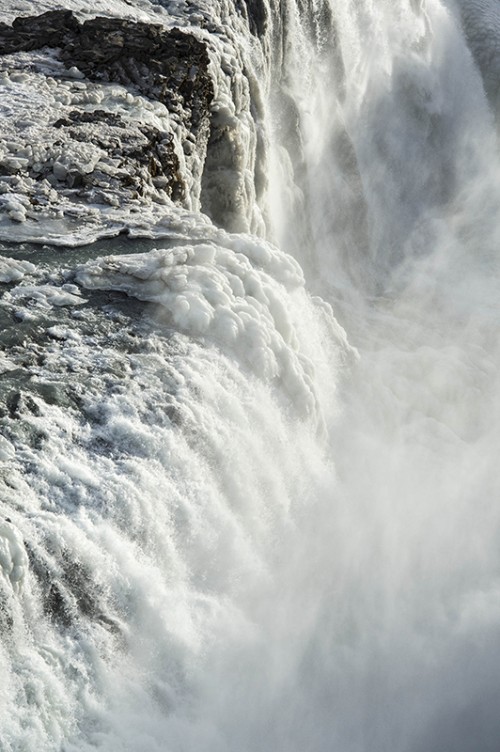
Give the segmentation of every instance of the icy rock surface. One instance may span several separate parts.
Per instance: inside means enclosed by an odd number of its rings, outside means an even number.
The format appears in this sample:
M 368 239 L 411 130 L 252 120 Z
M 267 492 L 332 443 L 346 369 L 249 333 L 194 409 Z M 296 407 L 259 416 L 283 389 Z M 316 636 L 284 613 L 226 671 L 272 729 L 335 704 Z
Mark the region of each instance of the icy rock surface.
M 89 262 L 77 269 L 76 281 L 89 290 L 118 290 L 138 299 L 159 305 L 160 319 L 169 321 L 175 329 L 195 337 L 202 337 L 235 355 L 265 381 L 279 380 L 302 415 L 314 415 L 318 406 L 312 383 L 313 364 L 300 352 L 299 343 L 289 308 L 288 297 L 293 290 L 302 286 L 303 280 L 300 268 L 293 260 L 269 246 L 258 245 L 250 239 L 227 237 L 225 247 L 214 244 L 202 244 L 121 256 L 110 256 Z
M 155 26 L 116 19 L 97 18 L 80 24 L 70 12 L 56 11 L 37 17 L 17 18 L 12 25 L 0 25 L 0 83 L 3 104 L 0 111 L 3 138 L 0 143 L 0 169 L 3 174 L 0 213 L 4 223 L 23 223 L 27 220 L 65 219 L 68 223 L 109 221 L 125 223 L 128 214 L 174 203 L 190 208 L 199 209 L 198 183 L 209 131 L 209 105 L 213 94 L 205 46 L 192 35 Z
M 146 21 L 139 11 L 129 19 L 103 16 L 89 18 L 81 4 L 79 18 L 70 10 L 48 10 L 38 16 L 22 16 L 0 22 L 0 126 L 0 172 L 3 176 L 0 199 L 0 237 L 57 242 L 80 227 L 80 241 L 129 229 L 145 235 L 166 215 L 176 215 L 176 207 L 208 214 L 216 224 L 232 231 L 263 231 L 264 224 L 259 205 L 266 187 L 262 166 L 266 141 L 262 130 L 263 110 L 256 74 L 243 53 L 235 55 L 235 41 L 244 28 L 265 34 L 267 14 L 261 2 L 241 4 L 228 15 L 222 6 L 207 12 L 201 2 L 199 12 L 175 13 L 175 9 L 149 5 L 150 14 Z M 256 70 L 264 65 L 261 41 L 255 41 L 251 59 Z

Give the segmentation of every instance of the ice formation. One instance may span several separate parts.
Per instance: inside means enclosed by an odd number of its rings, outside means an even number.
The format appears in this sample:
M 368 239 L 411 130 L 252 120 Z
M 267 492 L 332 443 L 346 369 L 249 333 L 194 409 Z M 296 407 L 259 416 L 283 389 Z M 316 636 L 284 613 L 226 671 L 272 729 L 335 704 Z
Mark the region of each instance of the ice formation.
M 300 267 L 275 249 L 245 238 L 228 239 L 228 248 L 212 244 L 186 245 L 172 249 L 117 257 L 110 256 L 90 262 L 76 271 L 76 281 L 88 289 L 119 290 L 139 299 L 160 305 L 171 327 L 195 337 L 204 337 L 233 352 L 264 380 L 280 380 L 300 412 L 306 415 L 316 412 L 316 400 L 312 383 L 312 364 L 301 355 L 288 301 L 292 290 L 303 283 Z
M 55 10 L 14 28 L 6 25 L 0 37 L 3 136 L 0 145 L 0 164 L 6 173 L 0 213 L 3 217 L 3 238 L 39 241 L 41 237 L 56 242 L 74 232 L 86 232 L 88 239 L 134 229 L 154 233 L 162 216 L 176 214 L 174 205 L 197 211 L 202 210 L 230 230 L 264 230 L 261 202 L 265 185 L 261 172 L 265 139 L 262 106 L 255 72 L 235 44 L 236 33 L 242 31 L 246 22 L 233 12 L 229 36 L 223 33 L 225 14 L 173 13 L 150 7 L 149 27 L 141 17 L 126 21 L 106 17 L 77 19 L 69 13 Z M 255 67 L 263 66 L 261 45 L 255 40 Z M 144 56 L 144 47 L 156 44 L 158 49 L 154 58 Z M 51 227 L 63 227 L 58 235 Z
M 21 536 L 14 526 L 10 522 L 6 521 L 0 524 L 0 567 L 4 575 L 9 581 L 15 591 L 20 591 L 28 566 L 28 559 Z M 13 458 L 14 452 L 12 445 L 7 441 L 3 439 L 0 443 L 0 461 Z
M 431 750 L 496 752 L 500 736 L 498 642 L 500 618 L 500 484 L 496 467 L 500 441 L 498 208 L 497 5 L 486 0 L 281 0 L 105 0 L 101 3 L 9 0 L 0 7 L 0 741 L 1 752 L 179 752 L 304 752 L 421 752 Z

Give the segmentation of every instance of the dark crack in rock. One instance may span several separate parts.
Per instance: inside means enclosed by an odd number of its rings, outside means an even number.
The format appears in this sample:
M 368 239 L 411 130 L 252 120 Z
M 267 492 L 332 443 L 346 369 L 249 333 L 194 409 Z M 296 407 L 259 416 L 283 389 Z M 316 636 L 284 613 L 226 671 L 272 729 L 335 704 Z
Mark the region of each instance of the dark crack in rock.
M 253 35 L 261 38 L 265 35 L 268 25 L 268 12 L 264 0 L 237 0 L 237 9 L 247 18 L 250 31 Z

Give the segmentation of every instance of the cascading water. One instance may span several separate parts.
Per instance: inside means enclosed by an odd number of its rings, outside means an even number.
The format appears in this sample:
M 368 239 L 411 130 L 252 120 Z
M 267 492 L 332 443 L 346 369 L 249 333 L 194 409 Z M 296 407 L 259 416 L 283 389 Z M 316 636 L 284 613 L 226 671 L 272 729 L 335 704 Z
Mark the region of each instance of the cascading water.
M 125 3 L 109 0 L 103 13 L 189 29 L 208 45 L 213 92 L 210 125 L 201 123 L 194 145 L 182 123 L 123 83 L 90 82 L 75 68 L 67 82 L 51 53 L 16 52 L 2 74 L 6 106 L 17 127 L 31 127 L 31 151 L 5 142 L 1 165 L 14 171 L 41 161 L 28 91 L 46 74 L 44 94 L 75 132 L 74 104 L 97 111 L 110 144 L 123 118 L 161 128 L 178 156 L 179 181 L 190 188 L 180 208 L 162 197 L 157 173 L 141 206 L 127 213 L 109 187 L 103 193 L 109 208 L 66 214 L 61 184 L 82 159 L 115 176 L 100 140 L 73 152 L 61 138 L 46 202 L 63 207 L 32 229 L 20 179 L 5 179 L 11 239 L 1 257 L 0 419 L 0 747 L 2 751 L 254 752 L 258 750 L 334 752 L 492 752 L 499 748 L 500 484 L 495 467 L 500 437 L 498 205 L 500 201 L 496 78 L 500 14 L 493 0 L 346 0 Z M 118 225 L 143 239 L 112 238 Z M 31 11 L 10 2 L 6 18 Z M 84 0 L 66 6 L 93 15 Z

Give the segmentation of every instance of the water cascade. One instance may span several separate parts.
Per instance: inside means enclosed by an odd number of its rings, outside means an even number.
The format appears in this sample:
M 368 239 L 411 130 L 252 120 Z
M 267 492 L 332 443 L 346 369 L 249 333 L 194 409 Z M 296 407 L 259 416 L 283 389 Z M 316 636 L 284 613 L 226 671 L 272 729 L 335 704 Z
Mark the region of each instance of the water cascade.
M 286 752 L 495 752 L 500 745 L 500 480 L 495 469 L 500 438 L 500 321 L 498 93 L 500 14 L 495 0 L 105 0 L 98 19 L 88 0 L 68 0 L 65 13 L 48 0 L 36 4 L 10 0 L 0 12 L 0 288 L 0 748 L 6 752 Z

